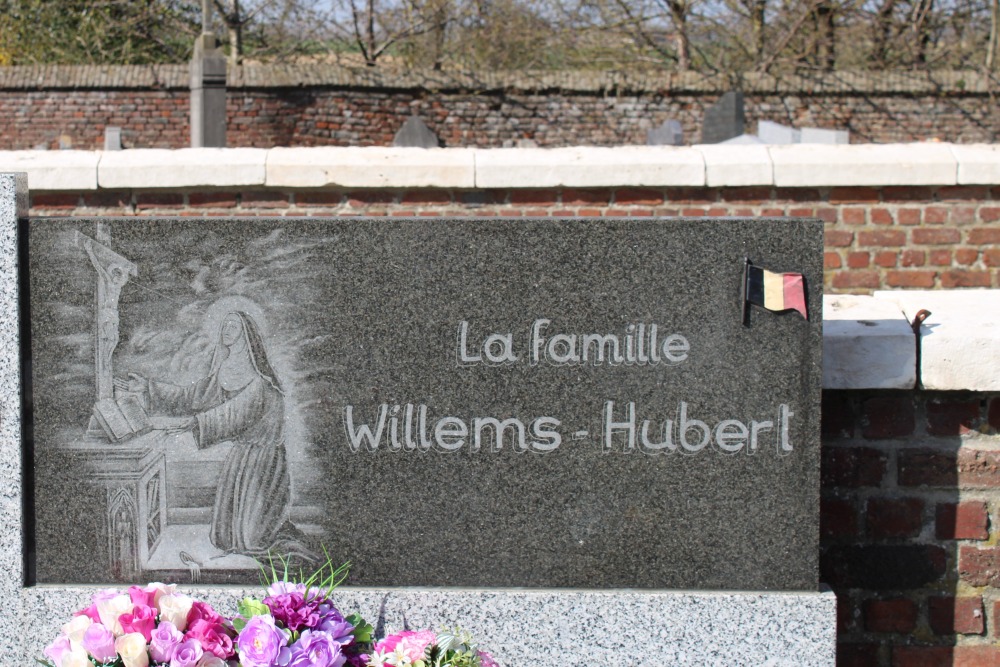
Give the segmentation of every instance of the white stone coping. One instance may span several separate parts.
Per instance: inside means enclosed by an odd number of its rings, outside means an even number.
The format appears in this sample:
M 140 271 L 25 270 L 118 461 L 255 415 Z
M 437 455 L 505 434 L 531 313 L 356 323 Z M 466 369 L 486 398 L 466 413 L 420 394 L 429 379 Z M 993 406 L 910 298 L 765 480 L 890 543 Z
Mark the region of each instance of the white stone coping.
M 874 298 L 895 303 L 910 322 L 921 309 L 931 311 L 920 327 L 920 366 L 922 387 L 929 390 L 1000 391 L 1000 289 L 970 289 L 945 291 L 875 291 Z
M 823 306 L 823 388 L 828 389 L 857 389 L 866 388 L 911 389 L 915 386 L 917 365 L 915 337 L 909 323 L 894 301 L 867 296 L 845 295 L 825 295 Z
M 120 151 L 0 151 L 0 172 L 26 171 L 32 191 L 90 191 L 98 189 L 140 189 L 254 187 L 297 188 L 452 188 L 463 189 L 569 187 L 735 187 L 747 186 L 808 187 L 919 185 L 943 186 L 966 184 L 1000 185 L 1000 145 L 927 143 L 881 145 L 701 145 L 686 147 L 649 146 L 494 149 L 458 148 L 434 149 L 383 147 L 357 147 L 189 149 L 132 149 Z

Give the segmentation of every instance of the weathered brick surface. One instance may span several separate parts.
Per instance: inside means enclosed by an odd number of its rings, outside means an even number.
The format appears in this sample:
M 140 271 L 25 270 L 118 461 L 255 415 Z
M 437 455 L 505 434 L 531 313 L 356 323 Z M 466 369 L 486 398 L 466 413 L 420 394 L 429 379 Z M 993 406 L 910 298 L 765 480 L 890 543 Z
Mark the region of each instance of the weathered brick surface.
M 936 634 L 943 635 L 966 634 L 983 634 L 985 630 L 985 615 L 982 597 L 932 597 L 928 599 L 928 615 L 930 627 Z
M 917 606 L 912 600 L 905 598 L 884 600 L 867 600 L 864 607 L 865 628 L 871 632 L 894 633 L 907 633 L 912 631 L 916 625 L 918 610 Z
M 989 536 L 988 526 L 989 522 L 988 510 L 985 502 L 977 501 L 966 501 L 958 503 L 942 503 L 937 505 L 935 520 L 935 536 L 940 540 L 964 539 L 969 540 L 986 540 Z

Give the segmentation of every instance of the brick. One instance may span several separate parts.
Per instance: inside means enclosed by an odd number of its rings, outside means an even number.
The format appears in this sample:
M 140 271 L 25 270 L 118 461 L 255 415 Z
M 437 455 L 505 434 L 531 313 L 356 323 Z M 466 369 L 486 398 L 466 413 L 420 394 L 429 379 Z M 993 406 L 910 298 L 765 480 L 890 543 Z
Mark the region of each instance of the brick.
M 824 390 L 821 396 L 821 432 L 824 437 L 853 437 L 855 416 L 853 406 L 848 392 L 832 390 Z
M 895 633 L 908 633 L 916 627 L 918 608 L 914 601 L 904 598 L 886 600 L 867 600 L 864 604 L 865 629 L 872 632 Z
M 979 548 L 972 546 L 963 546 L 959 548 L 958 567 L 958 574 L 961 579 L 972 586 L 988 586 L 996 588 L 1000 585 L 1000 547 Z
M 882 207 L 872 207 L 869 212 L 872 224 L 881 225 L 890 225 L 894 222 L 892 214 L 889 209 Z
M 880 193 L 878 189 L 866 187 L 833 187 L 830 192 L 829 201 L 834 204 L 861 203 L 873 203 L 880 201 Z
M 650 189 L 645 189 L 623 188 L 615 191 L 614 198 L 615 203 L 619 205 L 630 205 L 657 206 L 664 203 L 664 197 L 662 192 Z
M 985 630 L 985 615 L 982 597 L 952 597 L 932 597 L 928 599 L 928 617 L 931 628 L 936 634 L 943 635 L 966 634 L 983 634 Z
M 950 266 L 952 262 L 952 251 L 945 249 L 935 249 L 930 251 L 929 256 L 931 265 L 938 266 Z
M 983 261 L 986 266 L 991 267 L 1000 267 L 1000 248 L 991 248 L 983 251 Z
M 879 645 L 870 643 L 844 643 L 838 642 L 836 650 L 836 667 L 879 667 L 880 663 L 879 654 Z
M 858 242 L 860 246 L 868 247 L 875 246 L 883 247 L 886 246 L 901 246 L 906 245 L 906 233 L 901 230 L 874 230 L 872 231 L 862 231 L 858 233 Z
M 991 287 L 991 276 L 989 271 L 980 271 L 961 269 L 955 269 L 947 271 L 941 273 L 941 285 L 945 288 L 970 287 Z
M 992 206 L 983 206 L 979 208 L 978 215 L 980 220 L 986 222 L 995 222 L 1000 220 L 1000 207 Z
M 857 513 L 852 502 L 838 499 L 821 499 L 820 506 L 820 533 L 822 537 L 832 538 L 855 537 L 858 533 L 858 522 Z
M 947 553 L 942 547 L 934 545 L 902 544 L 898 545 L 844 544 L 827 545 L 820 551 L 820 580 L 831 585 L 834 589 L 857 588 L 873 591 L 894 591 L 917 588 L 940 580 L 947 570 Z
M 940 540 L 964 539 L 979 540 L 984 540 L 989 537 L 988 524 L 988 512 L 985 502 L 979 501 L 965 501 L 957 503 L 939 503 L 936 508 L 935 525 L 935 536 Z
M 895 202 L 902 201 L 929 201 L 933 199 L 933 192 L 931 188 L 918 186 L 887 186 L 882 189 L 882 197 L 884 201 L 891 201 Z
M 883 439 L 904 437 L 912 434 L 915 428 L 915 409 L 913 400 L 908 396 L 882 396 L 866 399 L 861 406 L 861 416 L 862 436 L 867 439 Z
M 973 207 L 953 207 L 950 212 L 950 220 L 952 224 L 961 225 L 968 225 L 974 223 L 976 220 L 976 209 Z
M 842 230 L 824 230 L 824 245 L 828 247 L 847 247 L 851 245 L 854 239 L 854 232 Z
M 912 239 L 915 244 L 924 245 L 932 245 L 953 244 L 961 242 L 961 234 L 957 229 L 949 228 L 934 229 L 922 228 L 916 228 L 912 230 Z
M 841 208 L 841 221 L 846 224 L 861 225 L 865 224 L 866 220 L 866 212 L 864 208 L 856 207 Z
M 995 397 L 990 400 L 989 408 L 987 412 L 987 421 L 992 429 L 1000 430 L 1000 397 Z
M 731 187 L 721 189 L 720 193 L 722 201 L 737 203 L 758 203 L 771 201 L 771 189 L 768 187 Z
M 821 453 L 821 481 L 823 489 L 831 489 L 839 487 L 853 488 L 866 487 L 878 487 L 882 482 L 887 468 L 887 458 L 885 454 L 875 449 L 863 447 L 823 447 Z
M 856 269 L 869 268 L 871 261 L 871 255 L 867 252 L 849 252 L 847 255 L 847 264 L 849 268 Z
M 919 486 L 971 488 L 993 488 L 1000 487 L 1000 452 L 976 449 L 964 445 L 957 452 L 922 449 L 899 450 L 899 462 L 898 482 L 903 486 Z
M 926 261 L 926 251 L 907 249 L 902 252 L 900 259 L 900 264 L 904 267 L 923 266 Z
M 911 498 L 898 499 L 894 498 L 870 498 L 867 504 L 866 513 L 866 524 L 869 537 L 876 538 L 894 538 L 915 537 L 921 532 L 924 503 L 921 499 Z
M 994 228 L 989 228 L 979 227 L 968 231 L 968 243 L 974 245 L 981 245 L 1000 244 L 1000 227 Z
M 927 432 L 931 435 L 943 436 L 962 435 L 978 428 L 980 421 L 980 403 L 978 399 L 958 401 L 943 399 L 933 399 L 926 402 L 927 424 Z
M 842 289 L 865 288 L 876 288 L 880 286 L 880 281 L 879 274 L 875 271 L 866 271 L 856 270 L 854 271 L 839 271 L 833 275 L 832 283 L 833 287 Z
M 287 193 L 269 192 L 243 192 L 240 197 L 241 208 L 253 208 L 264 209 L 285 208 L 289 207 L 289 196 Z
M 295 203 L 299 206 L 318 206 L 331 207 L 338 206 L 344 201 L 344 195 L 338 191 L 326 191 L 319 190 L 315 191 L 304 191 L 295 193 Z
M 934 206 L 925 207 L 923 218 L 925 224 L 944 224 L 948 218 L 948 209 L 944 207 Z
M 347 202 L 349 206 L 361 208 L 371 204 L 382 205 L 393 204 L 396 200 L 396 195 L 391 191 L 374 189 L 372 190 L 362 190 L 352 191 L 346 194 Z M 463 196 L 462 203 L 469 203 L 468 199 L 478 196 L 485 198 L 486 194 L 482 191 L 474 191 L 462 193 Z
M 939 187 L 937 191 L 938 199 L 943 201 L 948 200 L 975 200 L 980 201 L 989 199 L 989 189 L 985 186 L 977 186 L 961 185 L 959 186 L 945 186 Z
M 892 268 L 896 266 L 899 254 L 895 251 L 880 251 L 875 254 L 874 260 L 876 265 L 883 268 Z
M 837 269 L 842 267 L 842 261 L 840 255 L 835 252 L 828 252 L 824 252 L 824 269 Z
M 184 206 L 184 198 L 182 194 L 178 193 L 140 193 L 136 195 L 136 209 L 143 210 L 158 208 L 179 208 Z
M 606 189 L 564 189 L 561 194 L 561 201 L 563 205 L 609 204 L 611 197 L 611 191 Z
M 789 208 L 788 213 L 789 217 L 815 217 L 816 208 L 799 207 L 795 207 L 793 208 Z
M 986 645 L 938 646 L 912 646 L 898 645 L 892 647 L 892 667 L 1000 667 L 1000 649 L 994 646 Z
M 904 225 L 916 225 L 921 223 L 922 219 L 922 213 L 921 209 L 915 208 L 900 208 L 897 213 L 897 219 L 899 224 Z
M 886 274 L 885 279 L 886 284 L 890 287 L 934 287 L 934 283 L 937 278 L 937 271 L 891 271 Z
M 665 191 L 665 201 L 674 203 L 697 204 L 708 204 L 718 202 L 718 191 L 712 189 L 691 187 L 693 188 L 670 188 Z
M 979 257 L 979 253 L 978 249 L 972 248 L 959 248 L 955 250 L 955 260 L 959 265 L 967 266 L 975 263 Z
M 827 223 L 836 223 L 838 218 L 838 209 L 831 207 L 817 207 L 815 214 L 816 217 Z
M 73 209 L 80 205 L 80 194 L 59 193 L 61 194 L 30 194 L 30 206 L 34 208 L 42 208 L 60 210 Z
M 188 205 L 194 207 L 221 208 L 236 208 L 236 193 L 216 192 L 203 193 L 190 193 L 188 196 Z
M 551 189 L 529 189 L 525 190 L 515 190 L 511 192 L 509 200 L 511 204 L 551 205 L 556 205 L 558 198 L 558 193 Z
M 818 190 L 810 188 L 777 188 L 774 192 L 774 202 L 816 202 L 822 200 Z
M 434 204 L 450 204 L 453 200 L 450 192 L 445 190 L 433 189 L 427 189 L 411 190 L 404 193 L 401 199 L 401 203 L 405 205 Z

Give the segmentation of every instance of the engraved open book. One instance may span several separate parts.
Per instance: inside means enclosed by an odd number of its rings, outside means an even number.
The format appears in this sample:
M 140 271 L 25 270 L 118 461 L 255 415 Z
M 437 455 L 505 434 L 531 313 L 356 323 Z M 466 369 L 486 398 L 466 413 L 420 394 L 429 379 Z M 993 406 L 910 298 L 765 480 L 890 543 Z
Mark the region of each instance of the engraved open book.
M 132 394 L 125 394 L 116 399 L 110 398 L 100 399 L 93 407 L 94 416 L 112 442 L 121 442 L 146 433 L 152 430 L 153 426 L 145 410 L 136 396 Z

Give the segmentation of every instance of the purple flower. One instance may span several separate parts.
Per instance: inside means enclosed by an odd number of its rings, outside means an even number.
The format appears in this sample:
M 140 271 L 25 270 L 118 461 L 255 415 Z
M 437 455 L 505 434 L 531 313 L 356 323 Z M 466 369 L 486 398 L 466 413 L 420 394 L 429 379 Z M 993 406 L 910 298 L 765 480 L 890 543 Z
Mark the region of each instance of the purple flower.
M 346 657 L 342 655 L 340 646 L 327 632 L 305 630 L 297 641 L 291 647 L 291 657 L 288 667 L 341 667 L 346 661 Z
M 304 584 L 299 584 L 283 581 L 278 582 L 274 582 L 266 589 L 269 596 L 276 596 L 288 593 L 299 593 L 304 595 L 306 592 L 306 588 Z
M 353 642 L 354 638 L 353 636 L 354 628 L 353 624 L 345 620 L 339 611 L 331 603 L 325 602 L 318 607 L 319 621 L 315 629 L 328 633 L 336 642 L 342 645 L 347 645 Z
M 190 640 L 179 643 L 176 647 L 169 663 L 170 667 L 195 667 L 203 655 L 203 651 L 197 640 Z
M 170 621 L 163 621 L 158 626 L 151 634 L 150 645 L 150 654 L 154 661 L 159 662 L 169 662 L 173 655 L 175 648 L 181 643 L 183 636 Z
M 284 632 L 275 625 L 275 620 L 272 616 L 264 614 L 252 617 L 240 633 L 237 640 L 239 651 L 240 664 L 244 667 L 270 667 L 287 665 L 290 653 L 286 645 L 287 638 Z
M 117 657 L 117 652 L 114 645 L 114 637 L 112 631 L 100 623 L 92 623 L 84 633 L 82 641 L 82 646 L 95 658 L 100 662 L 109 662 L 113 660 Z
M 320 619 L 319 608 L 322 600 L 315 598 L 306 599 L 302 593 L 291 592 L 265 598 L 263 602 L 269 609 L 275 620 L 291 631 L 297 632 L 304 628 L 313 629 L 319 625 Z

